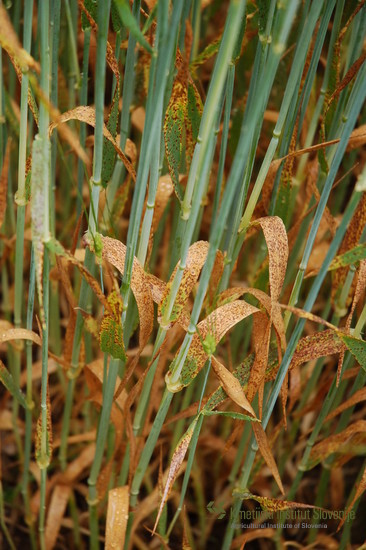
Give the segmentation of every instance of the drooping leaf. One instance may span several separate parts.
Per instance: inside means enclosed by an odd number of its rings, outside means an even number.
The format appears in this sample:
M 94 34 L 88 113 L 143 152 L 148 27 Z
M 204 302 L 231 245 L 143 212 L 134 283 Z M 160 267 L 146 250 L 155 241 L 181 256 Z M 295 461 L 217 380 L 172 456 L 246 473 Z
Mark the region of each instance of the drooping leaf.
M 366 433 L 366 420 L 357 420 L 340 432 L 330 436 L 324 439 L 315 445 L 314 446 L 311 452 L 308 467 L 311 468 L 316 465 L 319 461 L 323 460 L 330 455 L 336 452 L 341 451 L 349 445 L 349 441 L 355 434 Z

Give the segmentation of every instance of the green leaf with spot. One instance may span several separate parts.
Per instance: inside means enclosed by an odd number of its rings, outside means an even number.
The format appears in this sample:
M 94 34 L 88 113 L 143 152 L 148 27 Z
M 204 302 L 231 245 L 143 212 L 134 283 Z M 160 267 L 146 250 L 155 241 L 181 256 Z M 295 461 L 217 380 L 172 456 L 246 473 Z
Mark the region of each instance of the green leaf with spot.
M 105 311 L 101 324 L 100 331 L 100 346 L 102 351 L 110 354 L 115 359 L 126 360 L 123 338 L 122 323 L 121 319 L 123 308 L 123 304 L 121 296 L 117 291 L 112 291 L 107 300 L 108 300 L 112 313 Z
M 348 335 L 338 332 L 338 336 L 346 346 L 355 358 L 362 368 L 366 371 L 366 343 L 364 340 Z
M 257 418 L 251 417 L 250 416 L 232 411 L 205 411 L 203 408 L 202 413 L 204 416 L 208 416 L 219 415 L 232 418 L 236 420 L 247 420 L 253 422 L 259 422 L 261 421 Z

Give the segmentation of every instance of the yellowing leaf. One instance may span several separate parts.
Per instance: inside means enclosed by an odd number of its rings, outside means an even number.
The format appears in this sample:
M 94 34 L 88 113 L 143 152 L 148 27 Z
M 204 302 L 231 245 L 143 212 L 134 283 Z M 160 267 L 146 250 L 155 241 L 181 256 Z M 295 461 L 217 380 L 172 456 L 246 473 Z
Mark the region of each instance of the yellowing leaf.
M 255 417 L 256 417 L 255 413 L 252 407 L 247 399 L 238 379 L 227 369 L 212 355 L 212 366 L 222 385 L 222 386 L 229 397 L 238 405 Z
M 110 354 L 115 359 L 125 360 L 126 356 L 124 347 L 122 327 L 122 319 L 123 303 L 119 292 L 113 291 L 108 298 L 108 302 L 112 310 L 112 314 L 107 311 L 104 313 L 100 329 L 100 342 L 101 350 Z
M 128 486 L 123 486 L 112 489 L 108 492 L 108 503 L 106 523 L 106 539 L 105 546 L 106 550 L 123 549 L 124 545 L 127 525 L 129 504 L 129 490 Z

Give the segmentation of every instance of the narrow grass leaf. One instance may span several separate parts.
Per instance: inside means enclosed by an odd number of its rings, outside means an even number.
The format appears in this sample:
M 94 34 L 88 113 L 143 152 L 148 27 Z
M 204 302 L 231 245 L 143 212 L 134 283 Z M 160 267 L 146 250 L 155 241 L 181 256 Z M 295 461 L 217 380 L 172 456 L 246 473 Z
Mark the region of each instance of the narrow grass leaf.
M 40 346 L 41 346 L 41 338 L 34 332 L 30 330 L 21 328 L 10 328 L 0 332 L 0 344 L 6 342 L 16 340 L 29 340 Z
M 106 523 L 106 539 L 105 546 L 106 550 L 119 549 L 123 549 L 124 545 L 127 525 L 129 504 L 129 488 L 126 484 L 125 486 L 119 487 L 109 490 L 108 495 L 108 503 Z
M 358 403 L 362 403 L 366 401 L 366 387 L 356 391 L 352 396 L 347 399 L 337 407 L 326 417 L 325 422 L 329 421 L 340 414 L 344 411 L 351 407 L 352 407 Z
M 201 414 L 205 416 L 220 416 L 227 417 L 231 418 L 235 420 L 240 420 L 254 422 L 261 422 L 258 418 L 233 411 L 211 411 L 207 410 L 207 411 L 203 409 Z
M 133 35 L 140 44 L 150 53 L 154 51 L 148 42 L 145 38 L 140 29 L 135 18 L 132 13 L 129 6 L 129 2 L 126 0 L 113 0 L 118 14 L 123 24 Z
M 349 441 L 355 434 L 366 433 L 366 420 L 357 420 L 340 432 L 326 438 L 314 446 L 311 452 L 309 464 L 310 468 L 316 465 L 319 461 L 323 460 L 330 455 L 336 452 L 340 452 L 345 447 L 349 446 Z

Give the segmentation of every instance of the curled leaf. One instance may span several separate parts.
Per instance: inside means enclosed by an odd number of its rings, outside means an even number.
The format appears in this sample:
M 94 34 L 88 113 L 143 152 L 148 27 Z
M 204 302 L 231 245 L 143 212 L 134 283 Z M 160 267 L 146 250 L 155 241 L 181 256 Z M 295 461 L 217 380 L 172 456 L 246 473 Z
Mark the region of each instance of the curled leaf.
M 255 413 L 252 407 L 247 399 L 238 379 L 228 370 L 213 356 L 211 358 L 212 362 L 212 366 L 219 379 L 222 384 L 222 386 L 227 394 L 235 403 L 255 417 L 256 417 Z

